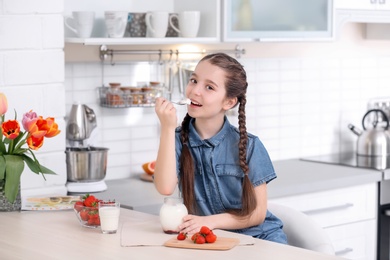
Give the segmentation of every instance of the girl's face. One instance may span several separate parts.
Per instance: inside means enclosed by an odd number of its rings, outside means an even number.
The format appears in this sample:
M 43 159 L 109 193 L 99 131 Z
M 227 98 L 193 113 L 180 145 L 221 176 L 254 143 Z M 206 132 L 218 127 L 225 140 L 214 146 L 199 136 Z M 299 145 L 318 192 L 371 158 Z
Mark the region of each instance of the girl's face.
M 213 118 L 216 116 L 224 116 L 226 111 L 235 105 L 237 98 L 226 99 L 226 93 L 225 82 L 226 72 L 217 66 L 211 64 L 209 61 L 205 60 L 200 62 L 196 67 L 194 72 L 191 77 L 186 89 L 186 96 L 191 100 L 191 104 L 187 106 L 189 115 L 194 118 L 203 118 L 208 119 Z

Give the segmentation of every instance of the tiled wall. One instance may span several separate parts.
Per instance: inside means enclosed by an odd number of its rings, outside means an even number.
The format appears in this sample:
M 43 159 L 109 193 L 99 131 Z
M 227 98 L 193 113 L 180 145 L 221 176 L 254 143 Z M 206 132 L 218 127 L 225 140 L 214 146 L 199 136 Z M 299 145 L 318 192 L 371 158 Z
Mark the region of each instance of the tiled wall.
M 244 58 L 240 59 L 246 68 L 249 80 L 247 111 L 247 126 L 249 131 L 259 136 L 266 146 L 273 160 L 278 160 L 345 151 L 353 151 L 357 138 L 347 127 L 349 122 L 361 127 L 361 120 L 367 109 L 367 103 L 370 98 L 381 96 L 390 96 L 390 56 L 366 56 L 357 58 L 332 56 L 317 58 L 310 57 L 298 58 L 262 58 L 258 59 Z M 96 87 L 102 85 L 102 68 L 100 63 L 67 63 L 66 71 L 67 112 L 74 101 L 84 102 L 95 110 L 98 118 L 98 134 L 97 143 L 110 149 L 109 153 L 107 179 L 121 178 L 140 173 L 142 163 L 155 159 L 159 140 L 159 131 L 158 120 L 152 108 L 109 109 L 100 107 L 97 103 Z M 132 84 L 136 75 L 134 65 L 129 64 L 113 67 L 105 67 L 105 84 L 115 79 L 119 79 L 126 84 Z M 154 69 L 146 72 L 140 81 L 164 79 L 163 75 L 156 75 L 158 70 Z M 229 117 L 234 125 L 237 121 L 235 117 Z M 179 110 L 179 119 L 186 111 Z
M 14 119 L 14 109 L 17 113 L 19 121 L 22 116 L 31 109 L 44 117 L 55 117 L 60 129 L 64 129 L 65 103 L 64 72 L 64 54 L 63 50 L 64 44 L 63 19 L 62 14 L 64 4 L 62 0 L 34 0 L 30 1 L 18 0 L 0 0 L 0 91 L 7 96 L 9 108 L 5 119 Z M 66 181 L 66 167 L 64 158 L 65 142 L 65 130 L 60 135 L 52 139 L 47 139 L 41 149 L 35 153 L 41 164 L 55 171 L 57 175 L 46 176 L 47 181 L 33 173 L 26 166 L 21 179 L 22 195 L 26 194 L 61 193 L 66 193 L 65 185 Z

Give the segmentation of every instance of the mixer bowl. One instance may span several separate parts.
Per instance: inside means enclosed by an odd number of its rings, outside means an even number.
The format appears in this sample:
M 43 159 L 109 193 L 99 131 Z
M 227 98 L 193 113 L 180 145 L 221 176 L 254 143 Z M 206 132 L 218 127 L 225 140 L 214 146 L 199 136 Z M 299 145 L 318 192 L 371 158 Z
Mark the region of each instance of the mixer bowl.
M 108 148 L 94 147 L 79 148 L 77 147 L 67 147 L 65 153 L 66 153 L 67 175 L 67 180 L 71 182 L 94 182 L 102 180 L 105 178 L 107 166 L 107 158 Z

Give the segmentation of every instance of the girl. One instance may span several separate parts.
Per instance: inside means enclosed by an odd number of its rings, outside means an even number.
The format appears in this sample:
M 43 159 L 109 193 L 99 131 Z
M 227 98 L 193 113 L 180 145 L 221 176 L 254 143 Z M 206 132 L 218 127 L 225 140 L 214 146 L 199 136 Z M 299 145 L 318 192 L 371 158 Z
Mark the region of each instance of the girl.
M 181 127 L 177 127 L 177 121 L 176 110 L 173 104 L 163 98 L 157 98 L 155 110 L 161 124 L 160 143 L 155 167 L 154 182 L 157 189 L 162 195 L 170 195 L 174 192 L 177 183 L 189 213 L 184 219 L 180 227 L 181 232 L 192 234 L 198 231 L 201 226 L 207 226 L 211 229 L 223 229 L 245 234 L 255 237 L 286 244 L 286 237 L 282 229 L 282 222 L 267 210 L 267 183 L 276 178 L 273 166 L 266 150 L 258 137 L 247 133 L 246 128 L 245 108 L 247 84 L 245 71 L 242 65 L 233 58 L 223 53 L 206 55 L 197 65 L 186 88 L 186 95 L 192 102 L 187 107 L 188 112 L 183 121 Z M 224 113 L 239 104 L 238 113 L 238 129 L 230 124 Z

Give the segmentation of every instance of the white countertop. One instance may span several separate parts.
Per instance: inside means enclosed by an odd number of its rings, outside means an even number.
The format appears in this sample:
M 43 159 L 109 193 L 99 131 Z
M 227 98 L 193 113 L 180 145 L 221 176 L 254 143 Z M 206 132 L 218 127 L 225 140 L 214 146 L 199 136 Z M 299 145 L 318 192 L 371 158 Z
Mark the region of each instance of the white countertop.
M 379 182 L 382 178 L 382 172 L 376 170 L 334 165 L 321 163 L 303 161 L 296 159 L 273 162 L 277 178 L 268 184 L 268 197 L 271 199 L 313 192 L 333 189 L 375 182 Z M 94 194 L 103 199 L 116 199 L 121 201 L 122 205 L 130 206 L 139 211 L 155 214 L 158 214 L 159 209 L 162 204 L 164 196 L 160 195 L 156 190 L 153 183 L 140 180 L 139 175 L 127 179 L 106 181 L 108 187 L 107 191 Z
M 2 259 L 243 259 L 252 259 L 273 260 L 278 259 L 301 260 L 319 260 L 342 259 L 337 257 L 267 241 L 254 239 L 254 245 L 239 245 L 229 250 L 224 251 L 170 248 L 163 246 L 139 246 L 133 247 L 121 246 L 121 239 L 123 238 L 122 229 L 115 234 L 102 234 L 99 229 L 91 229 L 80 226 L 73 210 L 65 211 L 38 211 L 4 212 L 0 213 L 0 228 L 1 232 L 0 239 L 0 255 Z M 126 223 L 136 223 L 152 221 L 156 224 L 159 220 L 157 216 L 126 209 L 121 209 L 120 222 L 120 228 Z M 137 234 L 141 237 L 150 234 L 147 230 Z M 173 235 L 166 235 L 166 240 L 170 239 Z

